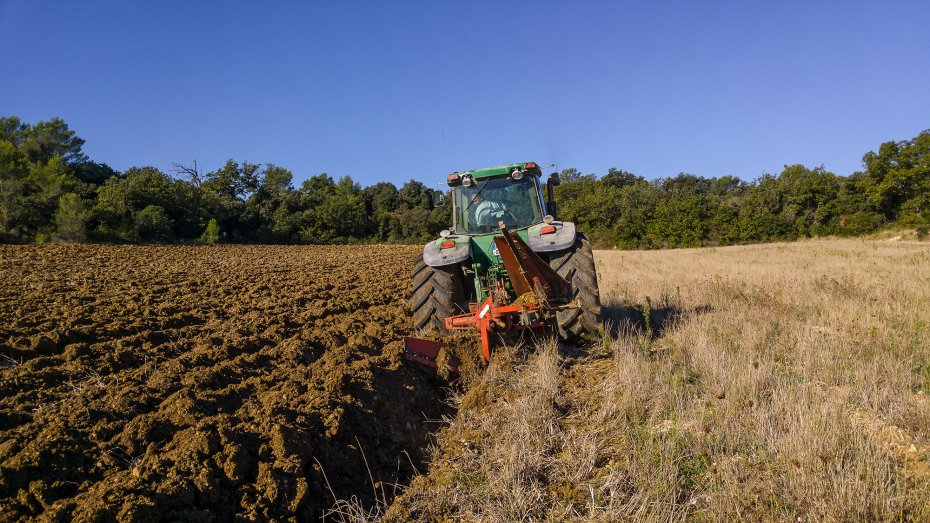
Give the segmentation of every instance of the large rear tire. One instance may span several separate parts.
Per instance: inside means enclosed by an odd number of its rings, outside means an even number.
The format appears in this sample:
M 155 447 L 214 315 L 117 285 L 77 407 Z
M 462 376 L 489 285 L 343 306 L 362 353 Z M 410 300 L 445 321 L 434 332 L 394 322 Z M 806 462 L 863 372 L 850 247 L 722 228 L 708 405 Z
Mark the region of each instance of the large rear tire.
M 421 330 L 428 331 L 445 332 L 445 318 L 462 313 L 464 307 L 467 311 L 467 306 L 461 269 L 458 264 L 444 267 L 432 267 L 426 264 L 421 254 L 414 263 L 412 275 L 412 281 L 408 305 L 413 315 L 415 327 Z
M 557 318 L 559 337 L 563 340 L 571 343 L 578 342 L 595 342 L 598 338 L 602 320 L 602 313 L 594 258 L 590 243 L 584 235 L 579 233 L 573 246 L 567 250 L 554 253 L 550 256 L 550 266 L 571 283 L 574 291 L 573 299 L 577 301 L 579 307 L 565 309 L 557 312 Z

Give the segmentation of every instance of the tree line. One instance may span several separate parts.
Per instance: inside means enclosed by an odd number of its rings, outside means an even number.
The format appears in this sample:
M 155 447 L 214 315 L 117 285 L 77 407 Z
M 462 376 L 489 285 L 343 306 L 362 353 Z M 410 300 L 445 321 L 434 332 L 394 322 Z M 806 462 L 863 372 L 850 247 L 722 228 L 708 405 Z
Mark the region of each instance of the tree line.
M 706 178 L 685 173 L 650 181 L 623 170 L 611 169 L 602 177 L 580 174 L 575 168 L 562 171 L 563 185 L 557 188 L 560 218 L 576 222 L 599 246 L 626 248 L 658 248 L 711 246 L 789 240 L 826 235 L 853 236 L 867 234 L 888 226 L 915 229 L 920 238 L 926 237 L 930 228 L 930 131 L 924 131 L 911 140 L 883 142 L 876 153 L 871 151 L 862 156 L 864 169 L 849 176 L 839 176 L 821 167 L 809 168 L 802 165 L 787 165 L 778 175 L 766 174 L 749 183 L 732 176 Z
M 414 179 L 399 187 L 384 181 L 363 188 L 348 175 L 336 180 L 324 173 L 311 177 L 295 188 L 292 171 L 276 165 L 229 161 L 216 170 L 204 172 L 196 165 L 176 165 L 170 175 L 152 167 L 133 167 L 121 172 L 89 159 L 82 149 L 85 142 L 59 118 L 28 124 L 13 116 L 0 118 L 0 243 L 52 242 L 126 242 L 349 243 L 370 242 L 421 243 L 433 238 L 451 223 L 451 205 L 433 206 L 433 189 Z M 860 235 L 891 225 L 915 228 L 924 236 L 930 224 L 930 130 L 910 140 L 886 143 L 863 157 L 864 170 L 843 178 L 820 167 L 788 166 L 777 176 L 766 174 L 748 183 L 732 176 L 707 178 L 686 174 L 651 180 L 614 168 L 601 177 L 571 169 L 561 171 L 563 183 L 556 191 L 560 219 L 575 221 L 599 246 L 627 248 L 664 248 L 774 241 L 825 235 Z
M 380 182 L 363 189 L 347 175 L 337 180 L 325 173 L 311 177 L 295 189 L 291 170 L 272 164 L 261 165 L 231 160 L 215 171 L 203 172 L 195 165 L 177 165 L 170 175 L 152 167 L 133 167 L 119 173 L 105 164 L 92 162 L 82 151 L 84 141 L 59 118 L 30 125 L 15 117 L 0 118 L 0 242 L 88 241 L 107 242 L 168 242 L 183 241 L 263 243 L 425 242 L 447 226 L 452 212 L 448 207 L 433 207 L 433 190 L 413 179 L 399 188 L 390 182 Z

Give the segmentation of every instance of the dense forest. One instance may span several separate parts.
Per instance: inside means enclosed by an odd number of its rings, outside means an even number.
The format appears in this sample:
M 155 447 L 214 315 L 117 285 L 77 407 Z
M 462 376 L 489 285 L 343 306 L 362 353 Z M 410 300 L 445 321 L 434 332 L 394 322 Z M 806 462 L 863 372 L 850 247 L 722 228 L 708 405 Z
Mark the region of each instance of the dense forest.
M 178 165 L 169 174 L 152 167 L 131 167 L 122 173 L 88 158 L 82 149 L 84 141 L 59 118 L 28 124 L 15 117 L 1 117 L 0 122 L 0 242 L 175 242 L 179 241 L 281 243 L 425 242 L 451 223 L 449 205 L 433 207 L 432 189 L 414 179 L 399 187 L 384 181 L 364 188 L 347 176 L 335 180 L 325 173 L 311 177 L 295 188 L 291 171 L 277 165 L 230 161 L 214 171 L 202 172 L 196 164 Z M 914 228 L 924 237 L 930 227 L 930 130 L 910 140 L 884 143 L 863 157 L 863 170 L 844 178 L 819 167 L 788 165 L 777 175 L 767 174 L 748 182 L 732 176 L 705 178 L 689 174 L 651 180 L 614 168 L 600 177 L 570 169 L 561 171 L 562 185 L 557 188 L 559 219 L 575 221 L 601 247 L 658 248 L 749 243 L 828 235 L 861 235 L 888 226 Z

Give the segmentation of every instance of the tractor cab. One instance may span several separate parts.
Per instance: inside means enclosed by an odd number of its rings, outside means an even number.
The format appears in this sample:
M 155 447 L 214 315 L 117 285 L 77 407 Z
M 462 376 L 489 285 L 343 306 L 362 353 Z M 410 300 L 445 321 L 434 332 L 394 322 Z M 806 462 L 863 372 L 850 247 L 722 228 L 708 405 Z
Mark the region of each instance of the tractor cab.
M 546 215 L 554 215 L 554 209 L 549 209 L 544 202 L 540 183 L 541 169 L 533 162 L 453 173 L 447 177 L 447 183 L 452 188 L 453 208 L 453 221 L 451 233 L 469 235 L 494 233 L 502 220 L 510 229 L 521 229 L 542 223 Z M 558 183 L 558 176 L 553 174 L 550 178 L 550 187 Z
M 550 174 L 547 183 L 547 199 L 543 197 L 540 167 L 533 161 L 453 173 L 447 176 L 447 183 L 451 189 L 453 223 L 450 229 L 442 231 L 440 238 L 427 244 L 424 249 L 424 261 L 428 266 L 439 267 L 461 264 L 469 271 L 475 263 L 481 266 L 474 269 L 480 274 L 490 267 L 502 264 L 495 247 L 493 237 L 500 234 L 501 223 L 516 234 L 535 252 L 553 252 L 570 248 L 576 240 L 574 223 L 557 221 L 553 189 L 560 181 L 557 173 Z M 481 297 L 483 293 L 479 291 L 476 297 Z

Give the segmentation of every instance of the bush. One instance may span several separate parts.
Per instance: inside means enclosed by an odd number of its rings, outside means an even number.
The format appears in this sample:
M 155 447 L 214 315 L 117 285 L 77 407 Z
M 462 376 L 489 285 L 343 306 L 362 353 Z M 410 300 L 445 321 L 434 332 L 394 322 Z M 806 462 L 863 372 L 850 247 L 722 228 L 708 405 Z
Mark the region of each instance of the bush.
M 149 205 L 142 210 L 136 213 L 134 217 L 135 229 L 139 238 L 144 241 L 170 241 L 172 238 L 172 229 L 173 223 L 162 207 L 155 205 Z
M 216 218 L 211 218 L 208 223 L 208 225 L 199 239 L 200 243 L 213 244 L 219 243 L 221 236 L 221 232 L 218 224 Z
M 930 226 L 927 225 L 923 225 L 916 228 L 917 239 L 923 241 L 928 237 L 928 233 L 930 233 Z
M 868 233 L 876 231 L 883 225 L 884 221 L 882 215 L 868 211 L 860 211 L 846 216 L 841 216 L 840 221 L 840 225 L 837 229 L 837 234 L 854 236 Z

